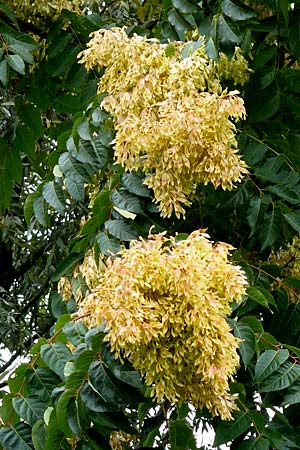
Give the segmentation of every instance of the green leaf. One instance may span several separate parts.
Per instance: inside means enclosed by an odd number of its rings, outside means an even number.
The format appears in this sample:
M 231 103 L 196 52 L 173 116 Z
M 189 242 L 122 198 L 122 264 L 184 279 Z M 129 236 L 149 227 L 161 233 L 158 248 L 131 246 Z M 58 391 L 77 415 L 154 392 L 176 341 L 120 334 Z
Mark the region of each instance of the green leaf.
M 112 205 L 111 204 L 111 194 L 109 190 L 103 188 L 97 196 L 94 203 L 93 208 L 93 214 L 96 221 L 98 227 L 99 227 L 108 219 Z
M 288 390 L 286 396 L 285 394 L 284 399 L 282 403 L 281 402 L 281 406 L 293 405 L 294 404 L 300 403 L 300 384 L 299 382 L 295 382 L 297 383 L 292 384 Z
M 298 232 L 300 233 L 300 210 L 296 210 L 290 213 L 283 214 L 283 217 L 288 224 L 294 229 Z
M 288 188 L 284 186 L 276 185 L 275 186 L 271 186 L 267 187 L 267 190 L 272 193 L 282 198 L 288 202 L 295 205 L 300 203 L 300 200 L 298 192 L 294 190 Z
M 237 36 L 230 26 L 228 20 L 226 22 L 226 20 L 223 15 L 219 15 L 218 20 L 218 31 L 220 39 L 221 42 L 225 42 L 228 41 L 236 44 L 240 43 L 241 39 L 239 36 Z
M 184 38 L 184 33 L 192 28 L 189 22 L 177 11 L 173 9 L 168 12 L 168 19 L 170 23 L 175 29 L 180 39 L 183 40 Z
M 121 430 L 131 434 L 136 434 L 136 429 L 131 426 L 129 421 L 123 412 L 119 412 L 103 413 L 94 413 L 92 412 L 89 414 L 93 422 L 98 425 L 116 430 Z
M 19 416 L 21 418 L 30 425 L 33 426 L 35 422 L 43 418 L 44 411 L 46 408 L 46 404 L 43 397 L 24 397 L 18 396 L 13 399 L 13 406 L 15 410 Z
M 46 433 L 45 424 L 43 420 L 40 420 L 36 422 L 32 428 L 32 437 L 33 445 L 35 450 L 43 450 L 45 449 L 46 439 Z
M 256 12 L 247 8 L 246 8 L 244 4 L 242 7 L 230 0 L 223 0 L 221 4 L 222 12 L 233 20 L 240 21 L 246 20 L 256 16 Z
M 172 0 L 173 6 L 181 12 L 181 13 L 186 14 L 191 14 L 196 13 L 200 10 L 199 9 L 195 4 L 191 3 L 187 0 Z
M 65 385 L 66 389 L 77 389 L 81 387 L 86 380 L 87 378 L 87 371 L 78 369 L 79 370 L 74 370 L 67 378 Z
M 251 287 L 247 289 L 247 294 L 250 299 L 263 306 L 267 308 L 269 308 L 269 303 L 273 305 L 274 306 L 276 306 L 276 302 L 274 298 L 270 292 L 266 289 L 259 287 Z
M 296 381 L 300 376 L 300 367 L 291 362 L 287 361 L 283 365 L 278 368 L 276 372 L 274 372 L 271 376 L 264 380 L 259 390 L 261 392 L 273 392 L 284 389 L 288 387 Z
M 138 214 L 143 212 L 139 199 L 134 195 L 123 189 L 121 189 L 118 191 L 114 190 L 111 194 L 111 199 L 114 206 L 121 209 L 134 213 Z
M 244 440 L 241 444 L 239 444 L 238 450 L 269 450 L 270 448 L 270 443 L 267 439 L 260 437 L 256 437 L 258 438 L 252 438 Z
M 48 52 L 48 56 L 49 60 L 56 57 L 56 56 L 60 54 L 71 40 L 72 38 L 72 33 L 69 33 L 65 32 L 60 34 L 54 37 L 56 38 L 49 44 Z
M 83 253 L 79 253 L 75 252 L 77 253 L 71 253 L 59 263 L 56 269 L 56 270 L 52 276 L 51 280 L 53 281 L 57 281 L 63 276 L 68 273 L 79 260 L 83 257 Z
M 107 346 L 102 348 L 101 357 L 103 364 L 111 371 L 115 378 L 138 389 L 142 389 L 144 385 L 143 384 L 140 374 L 131 367 L 127 368 L 125 364 L 123 364 L 118 360 L 116 360 L 114 355 Z
M 17 72 L 21 74 L 21 75 L 25 75 L 25 64 L 21 56 L 15 54 L 13 55 L 6 55 L 5 58 L 8 65 Z
M 67 389 L 60 396 L 56 406 L 56 414 L 59 419 L 58 424 L 61 430 L 64 432 L 65 436 L 70 438 L 74 437 L 79 437 L 81 433 L 81 429 L 78 418 L 78 413 L 76 405 L 76 401 L 77 395 L 75 389 Z
M 65 379 L 64 370 L 65 364 L 72 359 L 72 354 L 66 345 L 61 342 L 57 342 L 55 343 L 42 345 L 41 350 L 41 356 L 43 360 L 51 370 L 52 370 L 63 380 Z
M 74 125 L 78 134 L 80 138 L 87 141 L 91 141 L 92 139 L 91 134 L 89 128 L 89 123 L 87 118 L 79 119 L 78 120 L 78 124 L 76 121 Z
M 217 447 L 235 439 L 243 433 L 246 432 L 251 425 L 252 420 L 251 419 L 246 412 L 243 411 L 233 412 L 234 420 L 227 422 L 220 422 L 215 428 L 215 433 L 216 433 L 214 442 L 213 446 Z
M 115 408 L 108 403 L 104 401 L 104 400 L 92 386 L 87 382 L 86 381 L 80 391 L 80 397 L 85 406 L 90 410 L 97 413 L 111 412 L 115 411 Z
M 175 450 L 192 450 L 197 448 L 195 438 L 193 434 L 193 430 L 192 429 L 186 420 L 182 419 L 175 420 L 171 420 L 170 423 L 169 436 L 171 448 Z
M 59 376 L 51 370 L 46 367 L 34 367 L 34 366 L 26 371 L 26 385 L 29 392 L 31 396 L 35 395 L 45 401 L 50 401 L 52 392 L 54 388 L 58 386 L 62 382 Z
M 54 181 L 50 181 L 45 184 L 43 188 L 43 196 L 48 203 L 56 210 L 61 214 L 63 215 L 65 213 L 66 201 L 64 194 L 60 185 Z
M 15 28 L 19 30 L 19 26 L 17 21 L 11 9 L 4 4 L 5 3 L 0 3 L 0 10 L 3 11 L 13 24 L 14 24 Z M 3 35 L 4 40 L 6 40 L 5 37 L 5 35 Z
M 267 247 L 272 245 L 279 237 L 282 223 L 282 213 L 280 209 L 273 206 L 273 210 L 269 214 L 267 211 L 264 215 L 263 221 L 261 227 L 260 234 L 261 246 L 262 250 L 266 249 Z
M 39 195 L 41 194 L 38 194 L 37 198 L 33 198 L 33 208 L 34 214 L 39 223 L 45 227 L 45 228 L 49 226 L 49 220 L 47 204 L 44 198 Z M 33 195 L 37 193 L 32 194 Z
M 76 181 L 86 182 L 86 183 L 90 181 L 90 179 L 94 172 L 94 170 L 91 165 L 87 164 L 88 163 L 83 164 L 75 159 L 69 152 L 64 152 L 59 158 L 58 164 L 62 171 L 65 176 L 70 179 Z
M 252 166 L 256 164 L 261 161 L 264 157 L 268 150 L 268 146 L 265 144 L 258 142 L 254 141 L 250 141 L 246 147 L 243 151 L 243 156 L 247 164 L 248 164 Z
M 9 76 L 7 62 L 8 61 L 4 60 L 0 62 L 0 80 L 2 83 L 4 87 L 6 87 L 9 79 Z
M 69 114 L 71 114 L 80 110 L 80 100 L 78 96 L 66 93 L 67 94 L 62 94 L 57 97 L 53 103 L 53 108 L 54 106 L 55 111 L 62 113 Z
M 106 233 L 104 232 L 99 232 L 97 236 L 96 237 L 96 241 L 99 247 L 100 252 L 105 256 L 109 256 L 116 253 L 120 250 L 120 244 L 116 239 L 108 237 Z
M 26 129 L 30 129 L 31 133 L 33 134 L 35 139 L 38 139 L 43 136 L 44 132 L 44 127 L 41 118 L 41 113 L 38 108 L 34 105 L 30 103 L 24 103 L 20 100 L 16 102 L 17 112 L 21 119 L 24 123 L 26 127 L 24 130 L 24 139 L 26 139 Z
M 20 450 L 32 450 L 31 430 L 30 426 L 23 422 L 19 422 L 19 423 L 5 427 L 0 429 L 0 441 L 4 449 L 5 450 L 13 450 L 11 449 Z
M 97 359 L 97 351 L 85 348 L 77 355 L 76 354 L 75 363 L 75 368 L 86 373 L 87 373 L 90 365 L 93 362 Z
M 81 49 L 80 46 L 68 45 L 60 55 L 60 57 L 57 62 L 59 62 L 57 64 L 53 64 L 51 67 L 51 75 L 54 77 L 58 77 L 67 74 L 71 67 L 76 61 L 77 60 L 77 56 Z
M 114 220 L 107 220 L 104 225 L 106 229 L 110 234 L 118 239 L 125 241 L 130 241 L 138 238 L 138 232 L 128 223 L 124 220 L 120 219 L 116 219 Z
M 281 350 L 267 350 L 261 354 L 256 364 L 255 371 L 255 378 L 254 376 L 255 381 L 261 381 L 267 378 L 279 368 L 289 357 L 289 352 L 285 348 Z
M 122 395 L 117 386 L 116 386 L 103 365 L 102 361 L 96 361 L 91 364 L 89 369 L 90 383 L 91 387 L 108 403 L 115 407 L 120 408 L 124 406 L 124 399 Z
M 47 427 L 47 437 L 46 444 L 44 450 L 59 450 L 63 448 L 64 448 L 63 445 L 65 441 L 65 437 L 64 433 L 60 429 L 58 421 L 56 417 L 56 413 L 55 409 L 54 409 L 51 414 L 48 426 Z
M 210 37 L 207 41 L 205 45 L 206 52 L 208 57 L 216 61 L 218 57 L 218 53 L 213 39 Z
M 66 177 L 65 184 L 68 192 L 74 200 L 76 200 L 83 203 L 85 198 L 85 191 L 84 182 L 82 181 L 76 181 L 72 179 Z
M 269 91 L 265 96 L 261 95 L 260 97 L 256 96 L 253 99 L 252 107 L 248 114 L 251 116 L 251 122 L 255 123 L 262 122 L 267 120 L 276 114 L 280 107 L 280 94 L 272 95 L 270 98 Z
M 30 158 L 35 159 L 35 153 L 36 141 L 37 137 L 34 133 L 34 126 L 32 127 L 33 129 L 22 123 L 17 126 L 16 130 L 16 134 L 14 142 L 14 148 L 20 152 L 23 152 L 27 154 Z
M 79 321 L 74 321 L 67 323 L 63 328 L 63 332 L 71 343 L 77 347 L 80 343 L 84 342 L 84 338 L 86 334 L 87 330 L 87 328 L 83 322 Z
M 250 201 L 247 213 L 247 220 L 249 224 L 251 231 L 250 238 L 255 233 L 259 226 L 261 222 L 263 216 L 272 200 L 271 196 L 269 195 L 263 195 L 262 197 L 258 196 L 252 197 Z
M 234 321 L 236 320 L 229 320 L 229 323 L 233 329 L 234 335 L 241 341 L 239 344 L 239 349 L 243 363 L 247 368 L 251 360 L 255 353 L 255 337 L 253 331 L 251 327 L 245 323 L 239 322 Z
M 26 46 L 26 45 L 21 44 L 17 43 L 18 44 L 10 44 L 8 45 L 8 49 L 13 53 L 20 56 L 23 60 L 30 64 L 34 64 L 34 59 L 32 55 Z

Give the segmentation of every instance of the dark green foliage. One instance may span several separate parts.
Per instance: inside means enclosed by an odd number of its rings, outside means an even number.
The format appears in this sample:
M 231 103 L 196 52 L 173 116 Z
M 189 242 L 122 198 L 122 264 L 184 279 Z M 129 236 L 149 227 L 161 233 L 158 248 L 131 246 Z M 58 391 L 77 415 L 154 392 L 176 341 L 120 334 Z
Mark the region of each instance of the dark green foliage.
M 140 2 L 91 2 L 89 14 L 80 16 L 65 10 L 56 22 L 46 21 L 41 29 L 18 19 L 5 4 L 0 4 L 0 211 L 0 347 L 12 350 L 12 360 L 2 364 L 2 374 L 19 355 L 27 354 L 30 361 L 20 365 L 8 379 L 9 392 L 1 391 L 1 415 L 0 444 L 4 450 L 71 450 L 110 449 L 110 434 L 119 431 L 133 435 L 126 448 L 197 449 L 195 432 L 210 424 L 215 430 L 215 449 L 225 443 L 234 450 L 296 449 L 300 447 L 300 425 L 298 412 L 300 401 L 300 335 L 299 278 L 287 270 L 299 253 L 286 262 L 270 261 L 269 256 L 290 243 L 300 232 L 300 65 L 299 3 L 284 0 L 259 3 L 234 0 L 196 2 L 192 0 L 154 1 Z M 102 328 L 88 330 L 83 323 L 72 316 L 77 308 L 74 298 L 65 303 L 56 289 L 61 276 L 69 276 L 89 249 L 106 257 L 116 254 L 122 246 L 128 246 L 131 240 L 164 230 L 180 239 L 197 228 L 206 228 L 214 241 L 222 240 L 234 245 L 233 260 L 244 268 L 249 280 L 247 295 L 239 305 L 234 305 L 228 322 L 240 343 L 241 365 L 230 389 L 239 395 L 232 421 L 223 422 L 204 411 L 194 411 L 191 405 L 154 404 L 140 376 L 126 360 L 123 364 L 111 353 Z M 203 37 L 187 46 L 185 57 L 203 41 L 210 59 L 218 60 L 219 51 L 231 56 L 236 45 L 241 47 L 252 71 L 248 83 L 235 87 L 230 80 L 224 80 L 224 88 L 239 90 L 245 101 L 248 119 L 237 124 L 239 149 L 249 168 L 249 175 L 231 192 L 215 190 L 210 186 L 199 186 L 184 219 L 162 219 L 140 172 L 127 173 L 114 163 L 114 127 L 111 117 L 99 107 L 101 99 L 97 94 L 97 83 L 102 73 L 88 72 L 77 61 L 77 55 L 87 44 L 91 31 L 116 25 L 128 27 L 129 34 L 138 33 L 170 43 L 166 54 L 173 55 L 172 40 L 191 39 L 193 29 Z

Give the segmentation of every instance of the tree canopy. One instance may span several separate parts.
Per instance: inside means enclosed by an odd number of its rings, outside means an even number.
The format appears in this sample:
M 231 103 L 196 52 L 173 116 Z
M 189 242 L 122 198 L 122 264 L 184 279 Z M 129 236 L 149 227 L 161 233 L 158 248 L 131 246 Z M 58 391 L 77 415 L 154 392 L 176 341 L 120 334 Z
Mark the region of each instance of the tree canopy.
M 215 431 L 213 449 L 225 445 L 234 450 L 300 449 L 300 237 L 300 1 L 268 0 L 257 3 L 252 0 L 83 1 L 33 1 L 10 0 L 0 4 L 0 348 L 10 352 L 11 358 L 1 360 L 0 448 L 4 450 L 116 450 L 135 449 L 208 450 L 212 446 L 201 440 L 201 434 L 210 427 Z M 20 355 L 23 359 L 13 368 Z

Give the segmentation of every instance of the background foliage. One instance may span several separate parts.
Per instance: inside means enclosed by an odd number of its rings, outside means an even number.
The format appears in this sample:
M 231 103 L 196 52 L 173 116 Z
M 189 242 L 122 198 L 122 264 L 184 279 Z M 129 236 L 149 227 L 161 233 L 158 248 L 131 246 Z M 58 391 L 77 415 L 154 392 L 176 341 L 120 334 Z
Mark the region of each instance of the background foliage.
M 1 220 L 0 225 L 0 331 L 1 347 L 11 350 L 11 359 L 2 362 L 1 373 L 4 378 L 18 355 L 28 355 L 31 362 L 21 364 L 7 380 L 1 383 L 2 392 L 0 443 L 5 450 L 79 449 L 148 448 L 197 449 L 194 433 L 211 425 L 215 431 L 214 449 L 227 442 L 232 450 L 300 449 L 299 403 L 300 399 L 300 322 L 299 293 L 300 171 L 300 3 L 286 0 L 269 0 L 264 2 L 171 0 L 145 2 L 90 2 L 80 15 L 69 9 L 42 20 L 30 21 L 5 3 L 0 3 L 0 193 Z M 194 411 L 191 405 L 156 404 L 151 401 L 141 379 L 129 364 L 119 365 L 103 342 L 103 329 L 88 329 L 71 314 L 77 309 L 74 298 L 64 303 L 56 285 L 62 276 L 69 276 L 91 247 L 97 256 L 117 252 L 121 244 L 145 235 L 154 224 L 155 232 L 166 230 L 170 233 L 189 233 L 196 228 L 207 228 L 213 239 L 231 243 L 236 249 L 232 258 L 243 267 L 249 279 L 248 296 L 241 305 L 234 307 L 229 321 L 235 335 L 242 339 L 240 346 L 241 365 L 231 389 L 239 394 L 239 410 L 229 422 L 211 418 L 206 411 Z M 204 36 L 209 57 L 217 60 L 220 50 L 230 56 L 236 45 L 241 47 L 252 71 L 249 81 L 240 90 L 246 104 L 247 120 L 238 125 L 239 148 L 250 169 L 249 175 L 232 193 L 200 185 L 185 219 L 162 219 L 152 201 L 153 194 L 145 187 L 141 173 L 126 173 L 114 164 L 112 143 L 114 132 L 109 116 L 98 108 L 97 83 L 101 74 L 86 71 L 77 61 L 77 54 L 84 49 L 92 30 L 113 25 L 128 27 L 128 32 L 155 37 L 164 42 L 190 39 L 194 29 Z M 80 277 L 71 284 L 74 294 L 80 285 L 84 292 L 84 279 Z M 224 80 L 229 89 L 237 87 Z

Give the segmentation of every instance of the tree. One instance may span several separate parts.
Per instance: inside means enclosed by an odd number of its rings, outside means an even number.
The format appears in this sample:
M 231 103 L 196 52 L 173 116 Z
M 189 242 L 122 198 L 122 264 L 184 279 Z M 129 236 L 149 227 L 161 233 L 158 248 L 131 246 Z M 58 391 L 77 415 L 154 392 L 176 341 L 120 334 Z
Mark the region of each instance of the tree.
M 198 3 L 192 0 L 113 2 L 24 2 L 12 0 L 0 4 L 1 61 L 0 186 L 1 226 L 0 230 L 1 346 L 11 351 L 10 361 L 2 361 L 0 444 L 4 450 L 163 448 L 197 449 L 195 435 L 211 425 L 215 432 L 214 448 L 226 444 L 238 450 L 297 449 L 300 444 L 300 424 L 298 418 L 300 375 L 299 265 L 300 201 L 299 117 L 300 69 L 299 2 L 269 0 L 262 3 L 225 0 Z M 7 378 L 10 367 L 19 355 L 27 357 Z

